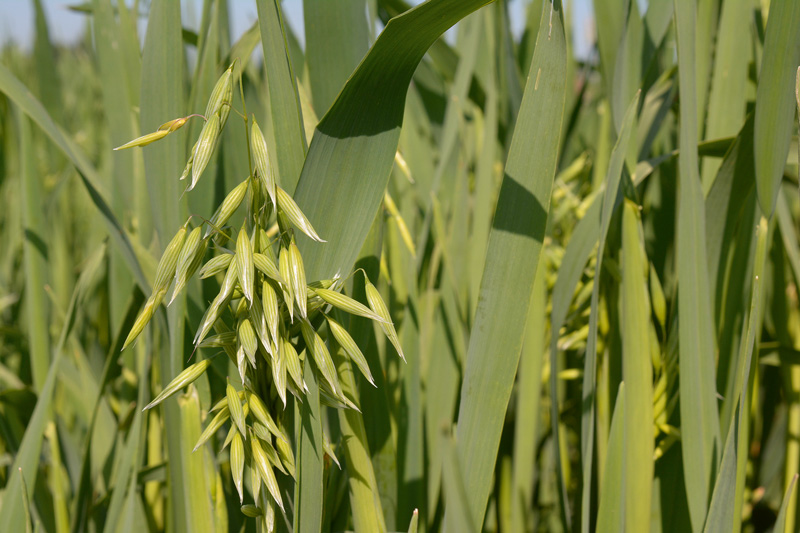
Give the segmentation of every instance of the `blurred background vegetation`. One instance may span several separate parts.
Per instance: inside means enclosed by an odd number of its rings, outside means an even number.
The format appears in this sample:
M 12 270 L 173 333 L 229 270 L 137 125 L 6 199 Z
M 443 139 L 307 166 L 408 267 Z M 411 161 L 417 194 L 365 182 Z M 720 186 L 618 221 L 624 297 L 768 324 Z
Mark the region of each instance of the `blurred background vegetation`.
M 796 73 L 800 60 L 800 3 L 793 0 L 596 0 L 589 2 L 432 0 L 414 10 L 402 0 L 237 1 L 98 0 L 70 5 L 83 36 L 69 45 L 53 43 L 61 19 L 40 0 L 10 2 L 30 15 L 32 46 L 6 43 L 0 55 L 0 531 L 267 531 L 272 525 L 242 514 L 223 443 L 227 425 L 194 454 L 192 448 L 237 368 L 222 357 L 181 396 L 143 414 L 142 409 L 185 366 L 194 352 L 190 340 L 220 281 L 192 281 L 185 299 L 156 316 L 144 339 L 119 352 L 146 295 L 164 246 L 189 215 L 210 218 L 214 208 L 249 172 L 245 129 L 230 124 L 199 186 L 188 194 L 177 179 L 203 123 L 197 120 L 154 146 L 120 152 L 111 149 L 176 117 L 202 112 L 214 83 L 234 58 L 248 112 L 262 125 L 281 186 L 293 195 L 328 244 L 300 241 L 310 281 L 364 268 L 388 302 L 408 363 L 370 326 L 350 324 L 377 381 L 376 389 L 355 373 L 353 397 L 361 412 L 303 403 L 286 408 L 298 463 L 297 481 L 278 476 L 288 511 L 273 524 L 276 531 L 407 531 L 792 531 L 800 531 L 794 482 L 800 461 L 800 265 Z M 233 108 L 244 109 L 237 88 Z M 357 286 L 347 293 L 366 302 Z

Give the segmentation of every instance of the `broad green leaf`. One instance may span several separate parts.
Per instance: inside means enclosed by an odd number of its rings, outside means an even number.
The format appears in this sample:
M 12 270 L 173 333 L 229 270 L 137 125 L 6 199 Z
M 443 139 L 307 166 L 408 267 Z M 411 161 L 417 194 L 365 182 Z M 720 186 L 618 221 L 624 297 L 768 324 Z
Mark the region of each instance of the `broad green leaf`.
M 483 524 L 503 422 L 517 367 L 535 272 L 544 235 L 558 153 L 558 136 L 553 133 L 561 130 L 565 92 L 566 45 L 563 30 L 563 13 L 561 3 L 556 1 L 543 11 L 542 25 L 548 25 L 548 32 L 540 31 L 507 161 L 488 246 L 481 290 L 468 350 L 458 418 L 457 450 L 474 524 Z M 446 511 L 444 529 L 449 532 L 454 525 Z M 552 402 L 556 420 L 558 418 L 556 402 Z
M 369 48 L 369 27 L 366 15 L 366 0 L 350 0 L 335 2 L 324 0 L 308 0 L 303 3 L 303 8 L 306 42 L 306 55 L 313 105 L 318 115 L 324 114 L 335 100 L 340 90 Z
M 778 533 L 785 531 L 786 516 L 788 509 L 788 505 L 792 500 L 793 491 L 797 481 L 798 475 L 795 473 L 789 486 L 785 494 L 775 523 L 772 530 Z
M 613 82 L 618 48 L 620 44 L 620 38 L 624 33 L 624 27 L 628 0 L 593 0 L 593 5 L 596 18 L 596 24 L 598 35 L 598 44 L 600 64 L 606 88 L 606 93 L 609 100 L 613 92 Z
M 598 215 L 592 212 L 592 218 L 587 214 L 573 235 L 573 240 L 579 235 L 578 231 L 584 227 L 595 238 L 584 241 L 582 258 L 573 267 L 572 292 L 589 254 L 594 245 L 595 239 L 599 239 L 595 274 L 592 291 L 589 324 L 582 391 L 583 402 L 586 407 L 582 413 L 581 427 L 582 431 L 581 452 L 583 474 L 582 507 L 585 511 L 582 515 L 581 528 L 584 533 L 588 533 L 591 522 L 590 510 L 591 500 L 591 481 L 594 450 L 594 428 L 595 423 L 597 338 L 599 295 L 604 251 L 611 218 L 615 208 L 619 185 L 629 144 L 632 134 L 639 98 L 638 92 L 627 110 L 622 122 L 620 134 L 611 153 L 602 201 L 602 212 Z M 559 331 L 569 305 L 568 300 L 558 316 L 559 321 L 553 323 L 553 331 Z M 551 353 L 557 349 L 557 334 L 551 338 Z M 562 269 L 566 266 L 570 247 L 562 262 Z M 590 209 L 600 205 L 598 196 Z M 598 227 L 597 218 L 601 221 Z
M 464 473 L 458 459 L 457 445 L 453 436 L 446 430 L 441 430 L 437 440 L 442 448 L 442 454 L 444 458 L 443 471 L 443 487 L 446 512 L 453 530 L 464 533 L 476 533 L 480 530 L 474 523 L 474 513 L 470 508 L 470 495 L 463 479 Z
M 715 139 L 736 134 L 740 128 L 745 116 L 745 112 L 747 71 L 751 49 L 749 40 L 745 38 L 749 30 L 750 14 L 752 7 L 748 2 L 729 1 L 722 4 L 708 107 L 704 139 Z M 708 194 L 720 167 L 720 160 L 705 158 L 702 162 L 702 180 L 704 193 Z
M 328 279 L 338 272 L 349 271 L 359 252 L 382 199 L 397 148 L 408 85 L 417 66 L 428 49 L 439 36 L 457 21 L 484 5 L 491 0 L 435 0 L 423 4 L 391 20 L 354 73 L 350 77 L 335 102 L 318 124 L 305 161 L 294 198 L 314 227 L 327 227 L 323 237 L 328 241 L 325 245 L 312 244 L 307 238 L 298 235 L 298 245 L 303 255 L 308 279 Z
M 353 409 L 338 409 L 338 417 L 342 433 L 346 462 L 354 531 L 367 533 L 372 532 L 381 533 L 386 531 L 378 487 L 370 456 L 370 452 L 364 420 L 361 413 Z M 352 362 L 338 350 L 334 356 L 343 393 L 349 397 L 357 397 L 357 390 Z
M 739 527 L 736 523 L 740 521 L 741 511 L 741 499 L 737 494 L 738 490 L 742 490 L 747 467 L 748 439 L 748 429 L 747 410 L 750 405 L 748 397 L 751 362 L 752 355 L 757 339 L 757 333 L 761 328 L 763 292 L 763 281 L 769 233 L 766 218 L 762 216 L 756 232 L 757 241 L 752 279 L 748 321 L 736 368 L 736 378 L 733 390 L 733 400 L 736 404 L 729 426 L 719 474 L 717 477 L 704 531 L 709 532 L 727 532 Z
M 23 248 L 25 273 L 25 305 L 30 362 L 34 388 L 41 392 L 51 362 L 50 345 L 50 338 L 48 330 L 49 304 L 45 291 L 47 283 L 48 236 L 43 215 L 44 206 L 42 200 L 44 196 L 44 186 L 42 178 L 36 170 L 34 149 L 29 119 L 16 109 L 15 116 L 19 138 L 19 153 L 21 181 L 22 211 L 22 220 L 25 239 Z
M 626 398 L 624 382 L 620 384 L 610 430 L 605 468 L 606 474 L 600 489 L 597 524 L 596 529 L 597 533 L 622 533 L 625 529 L 625 510 L 627 489 L 625 479 L 626 429 L 625 418 Z
M 322 438 L 321 417 L 317 371 L 313 364 L 310 355 L 306 355 L 305 366 L 303 374 L 307 389 L 303 403 L 299 406 L 296 402 L 295 415 L 298 422 L 296 436 L 296 463 L 298 467 L 294 496 L 295 513 L 293 527 L 294 533 L 315 533 L 321 530 L 323 505 L 322 494 Z
M 611 97 L 611 107 L 615 129 L 620 133 L 622 126 L 627 107 L 636 94 L 641 82 L 642 76 L 645 35 L 645 28 L 638 9 L 638 5 L 636 1 L 630 2 L 623 37 L 618 48 L 614 71 L 613 90 Z
M 790 144 L 795 104 L 793 100 L 796 69 L 800 61 L 800 3 L 792 0 L 775 0 L 770 6 L 756 98 L 754 147 L 755 153 L 756 181 L 759 204 L 764 215 L 770 217 L 774 210 Z
M 622 225 L 622 323 L 623 379 L 626 384 L 626 397 L 624 413 L 625 425 L 625 453 L 623 470 L 625 481 L 625 528 L 630 531 L 643 531 L 649 529 L 654 447 L 653 428 L 653 373 L 650 351 L 650 303 L 647 291 L 646 271 L 648 262 L 644 254 L 643 240 L 638 206 L 626 199 L 623 210 Z
M 528 525 L 526 520 L 532 506 L 537 468 L 535 454 L 530 452 L 536 449 L 536 438 L 540 430 L 542 374 L 542 368 L 546 351 L 547 312 L 547 288 L 546 284 L 547 270 L 543 264 L 545 255 L 540 255 L 539 264 L 531 296 L 530 310 L 525 331 L 525 338 L 520 359 L 517 381 L 518 392 L 514 436 L 513 469 L 511 504 L 511 531 L 516 532 L 525 532 Z
M 181 36 L 181 7 L 178 3 L 167 0 L 151 1 L 142 58 L 142 77 L 141 100 L 148 104 L 142 106 L 140 121 L 142 131 L 152 131 L 169 119 L 185 116 L 184 87 L 184 60 Z M 185 219 L 186 201 L 179 179 L 188 157 L 184 149 L 186 130 L 182 129 L 144 150 L 145 171 L 155 229 L 160 242 L 163 247 Z M 211 525 L 211 500 L 208 494 L 200 495 L 202 486 L 189 484 L 192 459 L 189 453 L 197 439 L 184 442 L 183 427 L 190 422 L 182 420 L 182 411 L 176 400 L 170 400 L 162 403 L 167 457 L 167 477 L 175 481 L 167 485 L 170 504 L 168 522 L 177 530 L 193 530 L 192 512 L 197 512 L 198 505 L 205 505 L 208 509 L 198 521 L 199 527 Z M 167 310 L 167 335 L 160 345 L 158 363 L 161 382 L 164 388 L 182 371 L 185 359 L 184 344 L 184 316 L 186 308 L 186 297 L 181 293 Z
M 708 280 L 705 235 L 705 217 L 697 154 L 697 110 L 695 76 L 695 2 L 687 0 L 675 0 L 675 17 L 677 32 L 680 91 L 680 125 L 678 169 L 679 175 L 679 193 L 677 210 L 678 292 L 681 436 L 687 495 L 693 531 L 698 532 L 703 528 L 709 499 L 709 488 L 714 478 L 721 455 L 719 418 L 718 418 L 714 369 L 715 350 Z

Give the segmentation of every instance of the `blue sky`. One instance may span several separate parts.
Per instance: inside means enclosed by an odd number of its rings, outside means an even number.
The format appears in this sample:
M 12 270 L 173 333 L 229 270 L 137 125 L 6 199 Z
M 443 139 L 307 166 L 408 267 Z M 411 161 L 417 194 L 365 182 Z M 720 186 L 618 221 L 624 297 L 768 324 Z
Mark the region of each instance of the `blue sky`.
M 32 0 L 0 0 L 0 46 L 12 41 L 27 49 L 32 44 L 34 20 Z M 68 44 L 79 40 L 85 29 L 86 16 L 71 11 L 65 6 L 82 3 L 82 0 L 42 0 L 45 8 L 50 33 L 53 40 L 59 43 Z M 580 57 L 586 57 L 591 48 L 592 23 L 591 0 L 566 0 L 572 17 L 575 37 L 575 53 Z M 232 36 L 235 40 L 256 20 L 256 8 L 253 0 L 230 0 Z M 286 19 L 304 43 L 302 0 L 283 0 L 283 7 Z M 188 27 L 197 27 L 200 16 L 202 0 L 181 0 L 183 6 L 184 24 Z M 512 30 L 519 34 L 524 26 L 524 11 L 530 0 L 510 0 Z M 141 23 L 143 32 L 145 22 L 142 18 Z M 412 0 L 413 4 L 421 0 Z

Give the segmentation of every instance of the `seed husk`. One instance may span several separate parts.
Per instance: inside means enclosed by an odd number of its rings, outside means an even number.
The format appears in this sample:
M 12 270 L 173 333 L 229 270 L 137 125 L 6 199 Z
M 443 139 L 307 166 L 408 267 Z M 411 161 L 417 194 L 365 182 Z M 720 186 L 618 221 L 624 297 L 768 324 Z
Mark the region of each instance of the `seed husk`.
M 263 515 L 263 511 L 255 505 L 251 504 L 245 504 L 241 506 L 241 512 L 246 516 L 251 518 L 255 518 Z
M 197 346 L 203 348 L 223 348 L 227 346 L 236 346 L 237 336 L 235 332 L 226 332 L 210 336 Z
M 233 344 L 222 344 L 221 348 L 225 351 L 231 361 L 235 361 L 235 355 L 236 333 L 231 330 L 223 321 L 218 321 L 214 323 L 214 329 L 217 334 L 230 334 L 234 336 Z
M 245 377 L 247 369 L 247 357 L 245 352 L 243 346 L 239 345 L 236 352 L 236 359 L 237 367 L 241 381 L 245 383 Z
M 272 465 L 284 474 L 288 473 L 283 464 L 277 452 L 270 442 L 270 440 L 261 439 L 262 447 L 268 459 Z
M 275 441 L 275 447 L 281 460 L 289 475 L 295 478 L 295 459 L 290 444 L 283 440 L 279 439 Z
M 223 443 L 222 450 L 223 450 L 228 447 L 231 443 L 233 439 L 233 436 L 238 433 L 238 430 L 235 424 L 232 424 L 228 432 L 225 440 Z
M 274 343 L 277 343 L 279 336 L 279 322 L 280 314 L 277 294 L 272 285 L 269 281 L 265 280 L 262 283 L 262 308 L 271 337 Z
M 168 135 L 171 132 L 167 130 L 159 130 L 139 137 L 120 146 L 112 149 L 116 151 L 136 147 L 143 147 L 161 139 Z
M 248 178 L 231 190 L 217 209 L 209 222 L 209 226 L 206 230 L 205 237 L 212 233 L 214 229 L 218 229 L 225 225 L 230 218 L 240 206 L 247 192 L 250 178 Z
M 167 385 L 161 393 L 142 410 L 148 410 L 156 406 L 180 390 L 192 383 L 198 378 L 207 370 L 211 363 L 211 359 L 205 359 L 190 366 L 185 369 Z
M 280 273 L 272 258 L 267 254 L 257 253 L 253 255 L 255 267 L 269 278 L 274 280 L 283 285 L 288 284 Z
M 292 224 L 298 228 L 315 241 L 320 242 L 327 242 L 320 238 L 309 221 L 288 193 L 278 186 L 276 186 L 276 193 L 278 206 L 288 220 Z
M 288 247 L 288 259 L 290 271 L 289 281 L 292 286 L 292 291 L 301 317 L 306 318 L 307 314 L 306 285 L 306 278 L 301 255 L 296 245 L 293 240 Z
M 286 406 L 286 364 L 285 359 L 280 352 L 273 357 L 271 366 L 274 385 L 279 396 L 284 406 Z
M 289 260 L 288 249 L 282 246 L 279 253 L 279 270 L 282 277 L 287 280 L 291 279 L 291 266 Z M 284 302 L 285 303 L 292 322 L 294 321 L 294 306 L 293 285 L 291 282 L 281 286 Z
M 321 404 L 338 409 L 352 409 L 356 411 L 361 412 L 359 408 L 350 400 L 345 395 L 336 395 L 330 388 L 326 381 L 321 381 L 319 391 Z
M 181 128 L 187 121 L 191 117 L 181 117 L 169 121 L 159 126 L 158 131 L 166 131 L 170 133 L 175 131 Z
M 326 316 L 327 321 L 331 332 L 336 340 L 348 356 L 356 365 L 368 381 L 374 386 L 376 386 L 368 364 L 366 359 L 353 338 L 344 327 L 330 317 Z
M 411 234 L 402 216 L 392 198 L 387 191 L 384 195 L 384 204 L 387 210 L 396 223 L 402 239 L 407 248 L 413 257 L 416 258 L 416 251 Z
M 255 331 L 249 319 L 245 318 L 240 321 L 238 329 L 239 340 L 252 365 L 255 366 L 255 355 L 258 349 L 258 343 Z
M 195 451 L 206 442 L 215 434 L 230 417 L 230 412 L 226 404 L 214 417 L 209 423 L 199 438 L 193 449 L 193 453 Z
M 314 288 L 313 291 L 327 303 L 348 313 L 364 317 L 380 323 L 384 323 L 386 319 L 373 310 L 370 309 L 359 302 L 347 296 L 333 290 L 322 288 Z
M 294 347 L 290 341 L 282 338 L 280 340 L 283 352 L 282 355 L 286 363 L 287 370 L 299 392 L 300 391 L 308 391 L 307 386 L 303 379 L 303 373 L 298 354 Z
M 162 291 L 166 291 L 175 276 L 176 269 L 186 236 L 187 228 L 185 224 L 178 231 L 166 247 L 157 267 L 155 278 L 153 285 L 153 294 Z
M 227 396 L 226 396 L 217 401 L 218 402 L 211 408 L 210 412 L 215 412 L 219 410 L 227 407 Z M 246 397 L 246 390 L 238 391 L 239 397 L 241 401 L 245 401 Z
M 301 331 L 307 347 L 322 375 L 332 388 L 336 395 L 341 394 L 341 389 L 335 367 L 329 352 L 324 342 L 306 319 L 301 321 Z
M 222 310 L 223 306 L 230 296 L 236 283 L 237 275 L 237 269 L 234 262 L 229 267 L 218 294 L 207 309 L 204 315 L 193 342 L 198 345 L 203 340 L 210 330 L 215 324 Z
M 253 435 L 265 442 L 271 442 L 272 438 L 271 434 L 267 428 L 264 425 L 257 421 L 254 421 L 249 427 Z
M 185 180 L 189 176 L 191 172 L 193 167 L 194 157 L 194 153 L 197 147 L 197 144 L 195 144 L 192 149 L 190 156 L 179 179 L 181 181 Z
M 250 321 L 253 328 L 265 351 L 271 355 L 273 352 L 273 345 L 268 328 L 261 301 L 258 297 L 254 297 L 252 306 L 249 311 Z
M 281 510 L 285 512 L 276 478 L 270 465 L 269 460 L 260 443 L 259 439 L 255 438 L 250 438 L 251 448 L 251 453 L 252 459 L 267 488 L 275 502 L 280 506 Z
M 332 445 L 326 433 L 323 430 L 322 437 L 323 451 L 334 461 L 341 471 L 341 466 L 336 456 Z
M 159 293 L 152 295 L 146 302 L 144 306 L 138 315 L 124 343 L 122 350 L 123 350 L 135 340 L 149 322 L 158 306 L 163 298 L 164 290 Z
M 235 388 L 228 382 L 226 389 L 226 393 L 228 404 L 232 420 L 241 434 L 245 436 L 245 417 L 241 401 Z
M 197 276 L 201 279 L 205 279 L 224 271 L 228 268 L 235 254 L 224 253 L 211 258 L 200 270 Z
M 201 240 L 201 228 L 198 226 L 191 231 L 185 241 L 177 263 L 175 275 L 176 281 L 172 296 L 168 305 L 172 303 L 176 297 L 199 266 L 205 253 L 206 245 L 206 241 Z
M 254 117 L 252 126 L 250 139 L 251 149 L 259 176 L 268 194 L 273 205 L 277 207 L 274 174 L 270 162 L 267 143 Z
M 367 299 L 371 309 L 383 320 L 379 324 L 383 332 L 393 345 L 404 362 L 406 361 L 398 336 L 391 319 L 388 309 L 378 291 L 365 275 L 365 286 Z
M 251 490 L 252 496 L 253 494 L 254 501 L 258 502 L 261 492 L 262 481 L 260 475 L 257 471 L 251 457 L 249 458 L 246 470 L 248 474 Z M 269 502 L 269 498 L 263 498 L 268 502 Z
M 240 498 L 240 505 L 243 500 L 243 481 L 245 454 L 244 445 L 241 434 L 237 432 L 232 438 L 230 454 L 230 464 L 232 477 Z
M 247 400 L 249 404 L 250 410 L 254 417 L 268 429 L 270 433 L 281 439 L 288 440 L 288 439 L 279 428 L 270 415 L 268 410 L 260 397 L 249 391 L 247 395 Z
M 232 97 L 232 71 L 233 65 L 231 65 L 220 77 L 212 90 L 205 113 L 206 118 L 221 111 L 226 103 L 230 104 Z
M 220 133 L 220 118 L 216 113 L 209 117 L 200 133 L 194 152 L 194 159 L 192 169 L 192 181 L 187 190 L 192 191 L 210 160 Z
M 239 275 L 239 283 L 246 298 L 252 305 L 254 288 L 254 269 L 253 250 L 251 242 L 244 227 L 243 226 L 238 235 L 236 249 L 237 266 Z

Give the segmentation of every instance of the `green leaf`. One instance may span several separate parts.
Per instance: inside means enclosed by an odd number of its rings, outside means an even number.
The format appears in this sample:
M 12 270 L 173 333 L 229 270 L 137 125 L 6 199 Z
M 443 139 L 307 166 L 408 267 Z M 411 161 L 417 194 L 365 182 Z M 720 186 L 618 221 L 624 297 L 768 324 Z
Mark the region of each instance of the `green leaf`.
M 48 244 L 49 239 L 43 214 L 44 182 L 36 168 L 34 150 L 29 119 L 16 109 L 15 115 L 19 140 L 19 154 L 21 178 L 20 190 L 22 199 L 22 222 L 25 235 L 23 249 L 25 273 L 25 305 L 29 354 L 34 387 L 37 391 L 41 391 L 50 366 L 50 338 L 48 330 L 49 304 L 45 289 L 47 282 Z
M 605 467 L 606 472 L 600 492 L 596 533 L 620 533 L 624 531 L 625 516 L 626 488 L 624 471 L 625 465 L 626 439 L 625 410 L 625 382 L 620 383 L 610 429 Z
M 316 369 L 311 361 L 311 357 L 307 354 L 303 374 L 307 389 L 304 400 L 301 404 L 296 403 L 295 416 L 297 420 L 296 451 L 297 479 L 294 498 L 295 512 L 293 528 L 294 533 L 315 533 L 321 530 L 323 505 L 322 478 L 322 436 L 319 388 Z
M 756 181 L 759 204 L 764 215 L 770 217 L 774 210 L 790 144 L 794 116 L 795 104 L 793 100 L 796 69 L 800 61 L 800 2 L 789 0 L 779 0 L 771 3 L 767 26 L 756 98 L 755 125 L 755 157 Z
M 749 32 L 751 6 L 746 2 L 734 2 L 723 2 L 721 12 L 708 107 L 704 139 L 716 139 L 736 134 L 740 128 L 745 116 L 747 80 L 747 72 L 751 51 L 751 42 L 742 36 Z M 702 162 L 702 180 L 704 193 L 708 193 L 720 167 L 720 160 L 705 157 Z
M 537 464 L 533 451 L 537 445 L 537 436 L 541 430 L 542 394 L 542 370 L 547 343 L 547 269 L 543 264 L 546 256 L 540 255 L 539 264 L 531 296 L 530 310 L 525 331 L 525 338 L 520 359 L 517 380 L 518 394 L 514 433 L 514 447 L 512 463 L 514 469 L 512 481 L 511 517 L 512 531 L 521 532 L 526 530 L 527 525 L 525 520 L 533 503 Z
M 543 11 L 542 26 L 549 29 L 539 34 L 507 161 L 488 246 L 481 290 L 468 350 L 458 418 L 458 456 L 463 473 L 473 523 L 482 526 L 505 414 L 518 363 L 533 283 L 544 234 L 557 159 L 559 139 L 555 132 L 561 131 L 566 85 L 566 47 L 561 3 L 556 1 Z M 454 531 L 453 517 L 448 509 L 445 514 L 445 531 Z M 558 416 L 556 402 L 552 402 L 556 420 Z
M 567 312 L 572 293 L 595 241 L 599 238 L 595 275 L 592 290 L 590 313 L 582 392 L 583 403 L 588 407 L 582 413 L 581 426 L 582 430 L 581 451 L 583 474 L 582 507 L 585 511 L 582 515 L 581 529 L 584 533 L 588 533 L 590 526 L 591 485 L 592 465 L 594 454 L 594 428 L 595 423 L 597 339 L 599 295 L 603 257 L 610 221 L 615 208 L 619 185 L 629 144 L 631 138 L 639 100 L 639 93 L 637 93 L 627 110 L 622 122 L 620 134 L 611 153 L 605 185 L 605 192 L 602 198 L 602 211 L 599 226 L 597 222 L 598 215 L 593 212 L 600 207 L 598 196 L 587 214 L 581 221 L 575 231 L 562 261 L 562 268 L 569 264 L 572 271 L 571 288 L 568 296 L 559 301 L 567 301 L 559 307 L 558 322 L 553 322 L 553 331 L 559 331 Z M 572 263 L 567 262 L 572 243 L 579 236 L 590 233 L 594 239 L 578 240 L 581 245 L 581 259 Z M 551 352 L 556 353 L 558 336 L 554 334 L 551 343 Z M 559 279 L 556 283 L 557 288 L 562 273 L 559 269 Z M 555 291 L 553 305 L 555 318 Z M 577 233 L 585 228 L 585 232 Z
M 776 521 L 773 527 L 773 532 L 780 533 L 785 531 L 785 525 L 787 512 L 789 503 L 792 502 L 792 494 L 798 478 L 798 474 L 795 473 L 784 496 Z
M 334 101 L 348 77 L 355 69 L 369 48 L 369 28 L 365 10 L 366 4 L 365 0 L 350 0 L 334 2 L 327 0 L 306 0 L 303 4 L 306 44 L 306 58 L 313 105 L 318 114 L 324 114 Z
M 297 203 L 315 227 L 327 227 L 324 236 L 328 243 L 324 245 L 311 244 L 305 236 L 298 236 L 298 245 L 304 257 L 308 279 L 330 279 L 338 271 L 343 273 L 350 270 L 360 250 L 382 199 L 397 148 L 406 95 L 411 78 L 426 51 L 439 36 L 457 21 L 484 5 L 491 0 L 436 0 L 423 4 L 391 20 L 354 73 L 350 77 L 335 102 L 317 125 L 294 197 Z
M 644 253 L 642 232 L 638 206 L 627 199 L 623 210 L 622 233 L 622 323 L 623 379 L 626 384 L 626 397 L 624 413 L 625 425 L 625 453 L 623 470 L 625 479 L 625 527 L 631 531 L 647 531 L 650 525 L 650 505 L 652 492 L 654 439 L 653 434 L 653 373 L 650 350 L 651 311 L 645 276 L 648 263 Z
M 680 373 L 680 401 L 682 448 L 687 495 L 693 531 L 700 531 L 704 524 L 709 498 L 709 489 L 721 456 L 720 433 L 715 384 L 713 322 L 710 302 L 706 253 L 704 204 L 698 169 L 697 142 L 697 109 L 695 79 L 695 2 L 687 0 L 675 0 L 675 17 L 677 32 L 680 87 L 679 188 L 677 215 L 679 355 Z
M 741 512 L 741 499 L 736 494 L 743 489 L 748 457 L 748 410 L 751 403 L 747 394 L 750 389 L 749 380 L 751 376 L 751 361 L 758 333 L 761 329 L 762 306 L 764 287 L 763 278 L 766 261 L 769 232 L 766 219 L 762 216 L 756 231 L 757 243 L 752 277 L 749 316 L 736 370 L 736 378 L 733 390 L 733 400 L 736 404 L 729 427 L 719 473 L 715 483 L 704 531 L 708 533 L 723 533 L 734 530 L 734 524 L 740 520 Z

